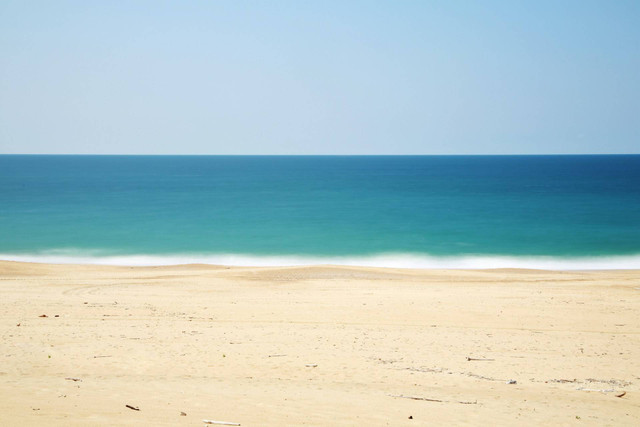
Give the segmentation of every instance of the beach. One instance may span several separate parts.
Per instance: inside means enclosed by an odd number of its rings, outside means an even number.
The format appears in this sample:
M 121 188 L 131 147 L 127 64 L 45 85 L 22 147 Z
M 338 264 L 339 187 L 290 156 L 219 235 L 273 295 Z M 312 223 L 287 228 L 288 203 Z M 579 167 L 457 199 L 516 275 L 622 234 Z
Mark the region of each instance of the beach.
M 422 270 L 329 266 L 295 267 L 232 267 L 201 265 L 130 267 L 4 262 L 0 262 L 0 301 L 2 329 L 0 377 L 0 420 L 2 425 L 203 425 L 203 419 L 236 423 L 243 426 L 298 425 L 630 425 L 640 425 L 640 270 L 577 271 L 503 270 Z

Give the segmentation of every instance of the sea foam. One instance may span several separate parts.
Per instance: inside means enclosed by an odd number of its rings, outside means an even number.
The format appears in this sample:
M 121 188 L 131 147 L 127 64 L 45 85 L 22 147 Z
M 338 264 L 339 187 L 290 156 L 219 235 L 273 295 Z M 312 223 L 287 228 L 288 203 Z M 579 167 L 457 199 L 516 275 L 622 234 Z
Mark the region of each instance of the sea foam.
M 384 254 L 340 257 L 332 256 L 260 255 L 238 254 L 191 254 L 187 253 L 177 254 L 149 255 L 145 254 L 133 255 L 115 255 L 92 251 L 66 249 L 28 254 L 16 254 L 8 253 L 0 254 L 0 260 L 62 264 L 85 264 L 135 266 L 150 266 L 196 264 L 235 266 L 258 266 L 256 267 L 331 265 L 420 269 L 485 269 L 508 268 L 555 270 L 598 270 L 621 269 L 640 269 L 640 254 L 622 256 L 562 257 L 528 256 L 472 255 L 450 256 L 433 256 L 425 254 L 412 254 L 390 253 Z

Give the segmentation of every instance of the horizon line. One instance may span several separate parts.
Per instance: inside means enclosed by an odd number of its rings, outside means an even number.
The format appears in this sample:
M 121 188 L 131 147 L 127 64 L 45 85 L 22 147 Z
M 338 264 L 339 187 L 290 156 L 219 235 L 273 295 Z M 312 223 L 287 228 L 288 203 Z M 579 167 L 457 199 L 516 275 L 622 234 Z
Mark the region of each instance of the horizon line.
M 107 157 L 112 156 L 147 156 L 164 157 L 175 156 L 194 157 L 192 156 L 229 157 L 407 157 L 430 156 L 434 157 L 439 156 L 444 157 L 461 156 L 617 156 L 640 155 L 640 153 L 506 153 L 496 154 L 490 153 L 450 154 L 219 154 L 191 153 L 187 154 L 183 153 L 157 153 L 153 154 L 147 153 L 0 153 L 0 156 L 103 156 Z

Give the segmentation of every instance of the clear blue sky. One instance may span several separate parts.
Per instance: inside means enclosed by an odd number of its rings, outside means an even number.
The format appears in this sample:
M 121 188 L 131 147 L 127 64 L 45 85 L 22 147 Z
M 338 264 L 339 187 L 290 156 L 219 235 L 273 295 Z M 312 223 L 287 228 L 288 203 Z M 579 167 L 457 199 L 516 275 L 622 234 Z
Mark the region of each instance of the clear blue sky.
M 60 1 L 0 0 L 0 153 L 297 154 L 447 154 L 640 153 L 640 1 L 312 1 Z

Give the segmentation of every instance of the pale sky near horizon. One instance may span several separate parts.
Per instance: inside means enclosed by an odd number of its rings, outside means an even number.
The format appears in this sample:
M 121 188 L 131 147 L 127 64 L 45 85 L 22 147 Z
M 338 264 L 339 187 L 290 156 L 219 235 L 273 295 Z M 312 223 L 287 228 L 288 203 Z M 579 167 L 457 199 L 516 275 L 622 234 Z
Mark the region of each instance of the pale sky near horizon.
M 157 154 L 491 154 L 640 153 L 640 1 L 178 1 L 0 1 L 0 153 Z

